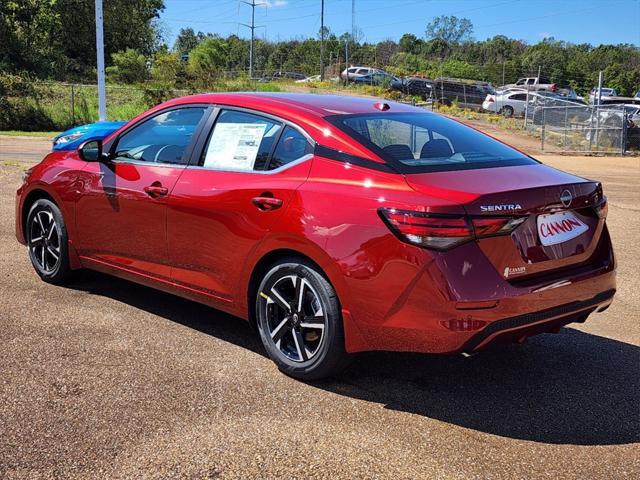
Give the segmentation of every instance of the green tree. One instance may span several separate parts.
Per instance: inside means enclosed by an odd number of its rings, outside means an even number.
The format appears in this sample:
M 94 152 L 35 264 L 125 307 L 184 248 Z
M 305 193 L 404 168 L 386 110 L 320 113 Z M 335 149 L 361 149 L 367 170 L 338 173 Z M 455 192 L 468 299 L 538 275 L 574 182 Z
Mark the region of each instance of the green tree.
M 12 72 L 29 71 L 42 78 L 55 78 L 65 80 L 93 77 L 96 59 L 95 52 L 95 0 L 29 0 L 11 1 L 1 0 L 0 5 L 0 64 L 6 70 Z M 164 7 L 164 0 L 108 0 L 104 4 L 105 57 L 109 63 L 113 53 L 131 48 L 146 56 L 151 55 L 160 44 L 156 21 Z
M 459 18 L 455 16 L 449 16 L 443 15 L 434 18 L 426 27 L 426 36 L 430 39 L 441 39 L 448 43 L 459 43 L 470 39 L 473 32 L 473 24 L 468 18 Z
M 225 69 L 226 63 L 227 45 L 225 41 L 218 37 L 211 37 L 204 40 L 196 47 L 191 52 L 189 58 L 189 69 L 196 79 L 199 85 L 203 87 L 210 87 L 221 71 Z
M 179 33 L 174 43 L 173 50 L 180 55 L 187 55 L 207 37 L 204 33 L 199 31 L 197 35 L 191 27 L 187 28 L 181 28 Z

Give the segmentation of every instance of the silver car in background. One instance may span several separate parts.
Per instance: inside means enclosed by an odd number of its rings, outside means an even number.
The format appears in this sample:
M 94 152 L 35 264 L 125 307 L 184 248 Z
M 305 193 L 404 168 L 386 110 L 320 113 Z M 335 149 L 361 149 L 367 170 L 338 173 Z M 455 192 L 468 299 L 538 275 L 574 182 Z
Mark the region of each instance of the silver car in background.
M 482 104 L 482 108 L 487 111 L 505 116 L 505 117 L 524 116 L 526 107 L 527 97 L 527 93 L 524 89 L 510 89 L 496 91 L 494 94 L 488 94 Z M 530 91 L 529 98 L 536 94 Z

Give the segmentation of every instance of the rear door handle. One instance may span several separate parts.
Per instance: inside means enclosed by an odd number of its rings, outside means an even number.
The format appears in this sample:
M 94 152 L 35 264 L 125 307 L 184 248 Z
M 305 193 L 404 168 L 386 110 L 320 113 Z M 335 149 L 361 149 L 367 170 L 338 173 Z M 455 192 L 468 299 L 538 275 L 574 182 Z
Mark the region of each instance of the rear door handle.
M 252 198 L 252 203 L 260 210 L 264 211 L 268 211 L 276 209 L 281 207 L 283 203 L 281 199 L 268 196 L 260 196 Z
M 144 190 L 149 196 L 154 197 L 166 196 L 168 194 L 168 190 L 167 188 L 162 186 L 159 182 L 154 182 L 154 183 L 148 186 L 144 187 Z

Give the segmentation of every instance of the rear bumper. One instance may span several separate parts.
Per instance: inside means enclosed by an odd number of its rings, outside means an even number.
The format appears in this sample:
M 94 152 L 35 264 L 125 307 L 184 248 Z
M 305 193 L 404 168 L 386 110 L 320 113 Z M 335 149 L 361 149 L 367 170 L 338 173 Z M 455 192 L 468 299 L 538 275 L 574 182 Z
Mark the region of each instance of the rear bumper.
M 579 322 L 584 322 L 589 315 L 595 311 L 602 311 L 608 307 L 612 301 L 615 294 L 615 289 L 610 289 L 597 294 L 590 299 L 572 302 L 536 312 L 528 313 L 496 321 L 492 323 L 474 335 L 464 344 L 460 350 L 465 353 L 472 353 L 496 341 L 512 340 L 516 341 L 523 338 L 540 333 L 550 332 L 570 323 Z
M 349 311 L 361 335 L 361 341 L 352 344 L 347 334 L 347 351 L 376 350 L 407 351 L 426 353 L 473 353 L 495 342 L 506 340 L 521 340 L 536 333 L 551 332 L 569 323 L 584 321 L 591 313 L 603 310 L 611 304 L 616 288 L 615 262 L 608 234 L 604 233 L 599 250 L 588 262 L 524 280 L 508 281 L 498 272 L 474 243 L 463 245 L 450 252 L 431 256 L 431 262 L 418 255 L 427 253 L 412 250 L 417 253 L 411 258 L 408 254 L 410 246 L 400 256 L 403 260 L 388 263 L 375 280 L 368 283 L 352 278 L 349 285 L 359 293 L 350 298 Z

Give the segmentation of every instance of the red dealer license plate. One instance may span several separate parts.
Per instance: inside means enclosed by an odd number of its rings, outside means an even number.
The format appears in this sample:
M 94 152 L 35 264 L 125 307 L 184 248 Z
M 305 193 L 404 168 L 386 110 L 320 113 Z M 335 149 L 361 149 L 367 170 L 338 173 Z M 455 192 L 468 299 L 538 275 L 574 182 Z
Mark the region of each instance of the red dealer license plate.
M 572 239 L 587 231 L 589 227 L 583 222 L 572 212 L 559 212 L 559 213 L 540 215 L 537 218 L 537 224 L 538 236 L 542 245 L 546 246 L 558 244 Z

